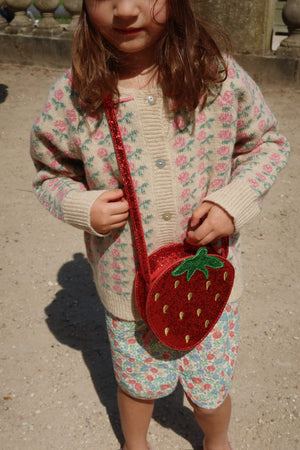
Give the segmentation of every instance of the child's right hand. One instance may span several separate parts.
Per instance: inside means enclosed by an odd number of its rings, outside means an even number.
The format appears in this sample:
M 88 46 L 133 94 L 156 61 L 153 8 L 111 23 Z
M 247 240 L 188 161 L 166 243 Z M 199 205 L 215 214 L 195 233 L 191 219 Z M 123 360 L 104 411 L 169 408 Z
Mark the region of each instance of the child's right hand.
M 124 192 L 120 189 L 108 191 L 102 194 L 96 199 L 91 208 L 90 215 L 90 222 L 93 229 L 98 233 L 104 235 L 115 229 L 121 228 L 126 224 L 129 214 L 129 206 L 127 201 L 124 197 Z

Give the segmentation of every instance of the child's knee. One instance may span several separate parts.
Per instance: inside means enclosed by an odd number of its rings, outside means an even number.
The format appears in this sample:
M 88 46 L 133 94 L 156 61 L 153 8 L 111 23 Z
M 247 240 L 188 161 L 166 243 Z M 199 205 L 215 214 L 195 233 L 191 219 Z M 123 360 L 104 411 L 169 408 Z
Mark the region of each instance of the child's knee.
M 193 409 L 194 416 L 197 418 L 198 417 L 204 417 L 212 416 L 218 411 L 219 407 L 213 408 L 205 408 L 200 406 L 195 403 L 187 396 L 187 398 L 189 402 Z
M 204 408 L 199 406 L 195 404 L 193 404 L 193 410 L 195 417 L 199 417 L 204 416 L 206 417 L 215 415 L 216 411 L 217 413 L 218 408 Z

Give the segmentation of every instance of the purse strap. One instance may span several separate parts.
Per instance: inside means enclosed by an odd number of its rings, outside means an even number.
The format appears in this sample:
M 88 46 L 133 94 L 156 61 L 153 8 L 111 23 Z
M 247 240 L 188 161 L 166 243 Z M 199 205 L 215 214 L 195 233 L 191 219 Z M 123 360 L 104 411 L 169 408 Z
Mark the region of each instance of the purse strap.
M 145 240 L 140 212 L 133 182 L 120 129 L 118 123 L 113 102 L 110 96 L 106 96 L 104 100 L 104 106 L 107 119 L 120 171 L 123 179 L 125 196 L 129 205 L 129 209 L 131 213 L 131 217 L 140 267 L 145 282 L 148 288 L 151 281 L 151 272 L 149 262 L 147 249 Z M 222 244 L 221 255 L 226 259 L 228 255 L 229 239 L 230 238 L 226 237 L 222 239 Z
M 151 272 L 149 263 L 148 254 L 143 229 L 141 216 L 129 166 L 123 141 L 116 115 L 114 105 L 111 98 L 108 95 L 104 100 L 105 111 L 112 138 L 119 167 L 123 179 L 124 187 L 125 197 L 128 202 L 132 221 L 136 247 L 137 249 L 139 262 L 142 274 L 147 287 L 150 285 L 151 279 Z

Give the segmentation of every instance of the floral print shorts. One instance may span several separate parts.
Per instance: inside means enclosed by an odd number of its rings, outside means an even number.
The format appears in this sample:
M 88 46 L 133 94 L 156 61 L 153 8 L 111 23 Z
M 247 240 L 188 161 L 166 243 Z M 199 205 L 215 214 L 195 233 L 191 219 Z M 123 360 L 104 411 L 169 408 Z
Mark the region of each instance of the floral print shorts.
M 116 379 L 121 389 L 132 397 L 142 399 L 157 399 L 168 395 L 174 391 L 179 381 L 188 397 L 197 405 L 204 408 L 211 409 L 218 407 L 225 399 L 230 389 L 238 352 L 239 314 L 238 301 L 227 305 L 220 319 L 209 335 L 196 347 L 188 352 L 184 352 L 171 349 L 162 344 L 149 329 L 143 320 L 132 322 L 121 320 L 106 312 L 106 318 L 114 368 Z

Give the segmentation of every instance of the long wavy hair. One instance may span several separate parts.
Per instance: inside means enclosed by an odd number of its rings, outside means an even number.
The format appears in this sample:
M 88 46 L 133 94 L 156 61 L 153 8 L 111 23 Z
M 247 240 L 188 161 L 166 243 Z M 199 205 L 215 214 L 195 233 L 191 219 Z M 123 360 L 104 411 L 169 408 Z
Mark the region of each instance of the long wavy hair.
M 213 89 L 227 78 L 227 68 L 223 52 L 229 53 L 230 45 L 230 40 L 224 32 L 200 18 L 194 9 L 190 0 L 167 0 L 168 19 L 156 53 L 156 62 L 158 69 L 158 82 L 174 111 L 192 112 L 199 104 L 200 99 L 203 108 Z M 100 31 L 95 28 L 90 21 L 84 1 L 77 28 L 74 37 L 72 53 L 72 73 L 73 85 L 79 96 L 79 100 L 86 114 L 92 114 L 102 111 L 103 101 L 106 95 L 119 96 L 118 85 L 120 61 L 115 50 L 103 37 Z

